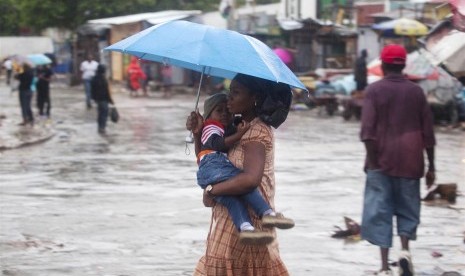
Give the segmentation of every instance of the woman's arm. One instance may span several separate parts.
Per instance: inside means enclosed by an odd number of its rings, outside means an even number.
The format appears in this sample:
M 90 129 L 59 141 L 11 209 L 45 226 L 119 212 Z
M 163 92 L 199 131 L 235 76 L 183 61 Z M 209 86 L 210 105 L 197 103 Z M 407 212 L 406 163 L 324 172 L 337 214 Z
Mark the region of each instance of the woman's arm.
M 244 159 L 243 172 L 232 178 L 214 185 L 210 193 L 214 196 L 221 195 L 239 195 L 247 193 L 260 185 L 265 165 L 265 146 L 259 142 L 249 142 L 244 145 Z

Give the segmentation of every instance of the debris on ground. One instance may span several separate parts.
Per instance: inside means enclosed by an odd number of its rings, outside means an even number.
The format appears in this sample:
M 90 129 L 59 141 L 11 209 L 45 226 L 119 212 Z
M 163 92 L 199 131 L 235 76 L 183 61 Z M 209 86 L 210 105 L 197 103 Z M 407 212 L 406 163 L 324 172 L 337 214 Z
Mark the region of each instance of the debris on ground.
M 348 217 L 344 217 L 345 225 L 346 225 L 346 229 L 342 229 L 341 227 L 337 226 L 334 227 L 338 230 L 334 230 L 336 231 L 331 235 L 331 237 L 336 238 L 344 238 L 358 240 L 360 239 L 360 226 L 357 222 L 352 219 Z

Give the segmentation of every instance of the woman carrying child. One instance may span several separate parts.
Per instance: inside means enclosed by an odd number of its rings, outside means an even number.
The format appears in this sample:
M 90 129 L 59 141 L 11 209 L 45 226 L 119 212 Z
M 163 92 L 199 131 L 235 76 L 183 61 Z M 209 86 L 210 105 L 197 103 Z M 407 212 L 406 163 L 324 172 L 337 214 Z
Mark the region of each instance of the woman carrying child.
M 253 212 L 249 212 L 253 226 L 260 231 L 270 232 L 274 239 L 271 244 L 252 245 L 239 242 L 239 232 L 230 218 L 226 207 L 221 204 L 216 204 L 213 198 L 218 196 L 233 195 L 239 196 L 258 189 L 268 204 L 274 209 L 275 180 L 274 175 L 274 136 L 270 125 L 276 127 L 285 120 L 286 116 L 265 112 L 263 108 L 268 93 L 277 92 L 289 96 L 284 106 L 288 108 L 292 96 L 290 86 L 242 74 L 238 74 L 232 81 L 227 104 L 228 111 L 233 114 L 241 114 L 244 121 L 250 124 L 250 127 L 237 143 L 228 150 L 228 157 L 233 165 L 241 170 L 239 174 L 204 190 L 204 204 L 208 207 L 212 207 L 212 215 L 211 226 L 207 241 L 206 252 L 197 265 L 194 275 L 265 275 L 273 276 L 289 274 L 280 257 L 275 228 L 271 227 L 264 227 L 262 219 Z M 186 123 L 186 128 L 193 131 L 196 144 L 200 146 L 202 132 L 203 120 L 199 113 L 192 112 Z M 278 117 L 279 123 L 274 121 Z

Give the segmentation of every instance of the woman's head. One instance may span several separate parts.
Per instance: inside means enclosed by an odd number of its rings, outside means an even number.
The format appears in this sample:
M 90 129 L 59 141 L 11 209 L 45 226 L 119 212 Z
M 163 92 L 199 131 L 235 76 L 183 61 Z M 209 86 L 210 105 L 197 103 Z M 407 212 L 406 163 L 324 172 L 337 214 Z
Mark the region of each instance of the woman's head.
M 96 73 L 98 75 L 104 75 L 106 70 L 106 69 L 105 65 L 101 64 L 99 64 L 97 68 Z
M 225 127 L 229 124 L 232 118 L 231 113 L 229 113 L 226 105 L 227 103 L 227 95 L 224 93 L 218 93 L 209 97 L 205 100 L 204 107 L 204 113 L 203 115 L 205 119 L 210 119 L 215 120 L 221 122 Z
M 292 93 L 289 85 L 242 74 L 237 74 L 235 78 L 231 81 L 228 103 L 229 112 L 233 114 L 241 114 L 244 119 L 245 120 L 249 121 L 258 116 L 266 123 L 276 128 L 286 119 L 289 109 L 292 97 Z M 280 112 L 280 116 L 276 114 Z
M 28 71 L 32 69 L 31 65 L 29 63 L 25 62 L 22 64 L 22 67 L 24 71 Z
M 244 116 L 247 114 L 251 114 L 255 115 L 254 109 L 256 105 L 257 99 L 256 93 L 253 84 L 252 86 L 253 80 L 249 79 L 246 75 L 239 74 L 231 81 L 227 107 L 229 111 L 233 114 L 241 114 Z

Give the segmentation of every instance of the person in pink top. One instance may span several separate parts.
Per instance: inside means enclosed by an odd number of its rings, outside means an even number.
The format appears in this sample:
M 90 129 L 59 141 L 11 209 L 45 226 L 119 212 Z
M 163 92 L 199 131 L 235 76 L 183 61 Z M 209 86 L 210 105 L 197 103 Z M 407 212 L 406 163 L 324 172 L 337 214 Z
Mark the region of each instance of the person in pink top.
M 381 270 L 377 275 L 392 275 L 388 262 L 389 247 L 392 247 L 393 217 L 396 217 L 397 233 L 400 237 L 402 249 L 399 256 L 399 275 L 414 275 L 411 257 L 409 250 L 409 240 L 416 240 L 416 231 L 420 221 L 420 180 L 424 174 L 424 151 L 428 158 L 428 169 L 426 173 L 426 183 L 428 188 L 434 181 L 435 177 L 434 153 L 435 139 L 431 112 L 422 89 L 417 85 L 407 79 L 402 73 L 406 63 L 407 54 L 404 47 L 395 44 L 385 46 L 381 53 L 382 68 L 384 75 L 383 79 L 367 86 L 362 111 L 360 139 L 364 142 L 366 150 L 366 161 L 365 166 L 366 180 L 361 231 L 362 238 L 375 245 L 380 246 L 381 260 Z

